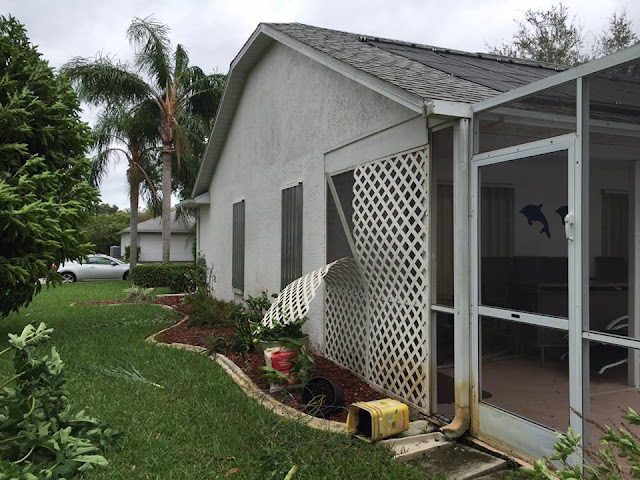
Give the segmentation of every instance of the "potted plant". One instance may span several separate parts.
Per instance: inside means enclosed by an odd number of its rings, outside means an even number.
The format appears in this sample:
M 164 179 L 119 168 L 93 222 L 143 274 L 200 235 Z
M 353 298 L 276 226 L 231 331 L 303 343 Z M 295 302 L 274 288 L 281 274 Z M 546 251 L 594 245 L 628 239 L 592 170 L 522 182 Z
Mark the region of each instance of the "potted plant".
M 292 339 L 295 343 L 299 343 L 309 351 L 309 336 L 302 332 L 302 327 L 309 317 L 305 317 L 287 323 L 281 322 L 274 322 L 273 326 L 269 328 L 261 324 L 254 324 L 254 328 L 253 333 L 254 337 L 253 341 L 256 347 L 257 352 L 262 353 L 266 348 L 281 347 L 286 347 Z
M 303 344 L 299 339 L 283 338 L 278 341 L 284 346 L 268 349 L 265 354 L 265 357 L 267 365 L 261 368 L 265 371 L 265 376 L 269 382 L 271 392 L 281 389 L 283 385 L 300 384 L 304 384 L 308 382 L 315 368 L 315 361 L 313 355 L 309 352 L 308 347 Z

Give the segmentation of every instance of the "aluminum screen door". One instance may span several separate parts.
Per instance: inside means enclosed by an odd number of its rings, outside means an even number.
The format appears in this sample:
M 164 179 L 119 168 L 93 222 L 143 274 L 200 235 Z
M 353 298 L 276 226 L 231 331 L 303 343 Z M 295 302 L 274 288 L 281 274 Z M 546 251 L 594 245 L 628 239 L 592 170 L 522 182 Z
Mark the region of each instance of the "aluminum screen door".
M 428 172 L 428 149 L 421 148 L 358 166 L 354 171 L 353 234 L 357 262 L 362 273 L 363 288 L 353 282 L 327 283 L 326 317 L 327 325 L 327 355 L 333 360 L 351 369 L 373 383 L 422 411 L 428 411 L 427 351 L 428 259 L 427 248 L 429 191 Z
M 565 432 L 570 424 L 580 431 L 570 410 L 578 393 L 570 380 L 569 325 L 574 322 L 576 297 L 574 279 L 575 250 L 574 213 L 574 134 L 474 156 L 472 184 L 473 209 L 472 240 L 473 366 L 475 433 L 507 444 L 536 457 L 549 456 L 556 440 L 555 431 Z M 514 188 L 514 207 L 508 208 L 485 201 L 479 191 L 489 186 Z M 496 242 L 513 237 L 513 244 L 503 255 L 481 245 L 488 228 Z

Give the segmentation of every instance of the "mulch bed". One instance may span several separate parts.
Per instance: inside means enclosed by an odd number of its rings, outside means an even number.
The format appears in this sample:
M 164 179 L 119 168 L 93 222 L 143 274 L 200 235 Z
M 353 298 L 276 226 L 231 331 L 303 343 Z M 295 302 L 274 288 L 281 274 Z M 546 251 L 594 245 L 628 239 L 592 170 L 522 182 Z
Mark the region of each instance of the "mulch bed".
M 315 368 L 314 376 L 325 377 L 342 387 L 345 395 L 345 405 L 362 401 L 369 401 L 387 397 L 371 387 L 352 373 L 321 356 L 314 354 Z M 157 341 L 169 344 L 178 343 L 207 347 L 207 339 L 212 333 L 218 337 L 231 338 L 234 334 L 234 329 L 230 327 L 220 327 L 212 328 L 195 325 L 191 327 L 187 321 L 168 329 L 155 337 Z M 265 365 L 264 355 L 254 352 L 250 352 L 243 355 L 232 352 L 224 352 L 224 355 L 232 361 L 264 392 L 269 392 L 269 385 L 261 368 Z M 293 386 L 285 391 L 274 394 L 281 402 L 298 409 L 303 409 L 300 399 L 300 387 Z M 345 422 L 347 417 L 347 411 L 346 407 L 331 415 L 331 420 Z M 177 310 L 188 315 L 190 309 L 190 305 L 184 303 L 177 306 Z M 160 297 L 167 299 L 172 297 Z

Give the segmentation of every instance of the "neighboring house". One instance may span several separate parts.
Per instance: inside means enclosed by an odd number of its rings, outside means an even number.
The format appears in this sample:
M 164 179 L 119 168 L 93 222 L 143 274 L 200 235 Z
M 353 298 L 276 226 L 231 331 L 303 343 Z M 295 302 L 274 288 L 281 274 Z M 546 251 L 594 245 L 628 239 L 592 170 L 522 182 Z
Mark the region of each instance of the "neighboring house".
M 179 216 L 174 212 L 174 216 L 171 226 L 171 235 L 170 262 L 188 262 L 194 260 L 195 220 L 191 215 Z M 162 218 L 159 216 L 138 224 L 138 245 L 140 252 L 138 259 L 139 262 L 162 262 Z M 120 231 L 121 237 L 121 248 L 123 256 L 130 243 L 130 226 Z
M 281 304 L 294 315 L 304 314 L 315 290 L 307 324 L 313 348 L 437 422 L 452 437 L 466 432 L 526 459 L 551 454 L 556 432 L 571 426 L 596 445 L 599 433 L 585 419 L 603 422 L 619 418 L 619 408 L 637 403 L 640 374 L 640 104 L 640 45 L 572 69 L 485 54 L 468 53 L 296 24 L 261 24 L 232 62 L 225 91 L 191 199 L 183 204 L 197 208 L 197 246 L 215 268 L 217 297 L 238 301 L 263 290 L 287 292 Z

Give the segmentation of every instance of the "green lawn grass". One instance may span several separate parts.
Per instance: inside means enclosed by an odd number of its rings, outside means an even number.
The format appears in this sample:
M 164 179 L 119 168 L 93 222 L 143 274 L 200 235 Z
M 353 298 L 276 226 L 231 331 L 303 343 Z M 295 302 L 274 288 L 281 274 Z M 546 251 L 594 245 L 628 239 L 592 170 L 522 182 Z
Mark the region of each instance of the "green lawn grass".
M 64 360 L 71 402 L 75 409 L 86 409 L 88 413 L 125 432 L 126 437 L 123 451 L 108 451 L 109 467 L 85 475 L 92 479 L 201 479 L 220 478 L 243 479 L 283 479 L 293 464 L 299 467 L 293 479 L 411 479 L 424 478 L 418 470 L 395 462 L 386 449 L 343 436 L 316 431 L 279 417 L 247 398 L 219 366 L 205 356 L 176 349 L 159 347 L 143 341 L 147 336 L 164 328 L 178 319 L 176 314 L 159 306 L 143 304 L 108 306 L 71 305 L 81 301 L 125 298 L 126 281 L 70 284 L 43 290 L 30 306 L 0 322 L 0 349 L 4 348 L 8 333 L 19 332 L 26 323 L 43 321 L 55 329 L 52 340 Z M 96 373 L 102 367 L 113 367 L 130 363 L 148 379 L 165 388 Z M 11 358 L 0 357 L 0 379 L 10 372 Z

